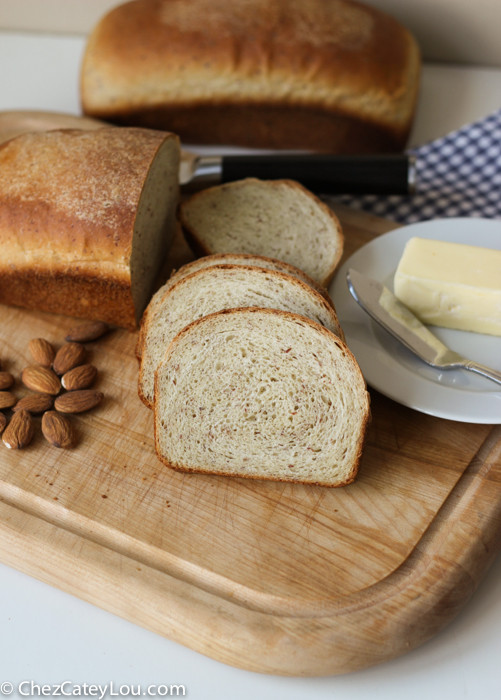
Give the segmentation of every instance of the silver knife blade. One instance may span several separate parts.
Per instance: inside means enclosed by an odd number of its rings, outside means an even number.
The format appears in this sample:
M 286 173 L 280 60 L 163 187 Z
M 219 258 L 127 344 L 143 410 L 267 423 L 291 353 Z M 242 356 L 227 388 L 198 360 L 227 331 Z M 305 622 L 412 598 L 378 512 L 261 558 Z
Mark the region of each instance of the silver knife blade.
M 201 155 L 182 149 L 181 154 L 179 170 L 179 180 L 180 186 L 189 191 L 193 191 L 220 184 L 222 180 L 222 156 L 214 155 Z
M 379 324 L 422 360 L 431 366 L 443 369 L 465 369 L 475 372 L 501 384 L 501 372 L 465 358 L 460 354 L 450 349 L 441 341 L 402 303 L 395 296 L 388 288 L 378 281 L 370 278 L 351 268 L 347 274 L 347 282 L 350 293 L 360 306 Z

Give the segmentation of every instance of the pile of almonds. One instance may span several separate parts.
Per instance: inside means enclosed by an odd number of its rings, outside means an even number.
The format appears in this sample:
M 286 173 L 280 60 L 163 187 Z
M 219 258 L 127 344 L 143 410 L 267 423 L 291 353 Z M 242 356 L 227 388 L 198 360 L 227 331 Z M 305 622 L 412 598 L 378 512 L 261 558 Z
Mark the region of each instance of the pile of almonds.
M 101 322 L 85 322 L 71 329 L 66 336 L 64 344 L 56 351 L 52 344 L 43 338 L 33 338 L 28 345 L 33 362 L 22 371 L 21 382 L 31 392 L 18 400 L 12 390 L 15 380 L 14 376 L 0 367 L 0 431 L 3 443 L 10 449 L 22 449 L 31 443 L 35 432 L 34 416 L 41 415 L 41 430 L 46 440 L 55 447 L 70 448 L 75 443 L 73 427 L 68 415 L 87 411 L 98 405 L 103 399 L 103 394 L 90 388 L 96 379 L 97 371 L 95 366 L 87 362 L 87 352 L 83 343 L 95 341 L 108 331 L 108 326 Z M 11 412 L 10 421 L 5 411 Z

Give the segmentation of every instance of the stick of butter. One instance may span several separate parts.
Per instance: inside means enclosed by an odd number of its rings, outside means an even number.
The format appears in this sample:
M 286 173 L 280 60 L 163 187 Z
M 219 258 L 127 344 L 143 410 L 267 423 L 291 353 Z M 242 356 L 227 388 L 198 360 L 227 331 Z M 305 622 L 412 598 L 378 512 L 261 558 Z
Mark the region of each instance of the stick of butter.
M 501 251 L 468 245 L 414 237 L 407 242 L 394 277 L 394 290 L 397 297 L 425 323 L 445 327 L 501 336 Z

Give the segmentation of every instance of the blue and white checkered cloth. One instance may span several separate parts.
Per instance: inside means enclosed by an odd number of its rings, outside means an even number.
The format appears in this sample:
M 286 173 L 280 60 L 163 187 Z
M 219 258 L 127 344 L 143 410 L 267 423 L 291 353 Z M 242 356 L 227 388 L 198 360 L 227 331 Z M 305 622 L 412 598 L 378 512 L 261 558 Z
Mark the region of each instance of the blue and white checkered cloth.
M 378 216 L 403 223 L 410 223 L 437 218 L 462 217 L 501 218 L 501 110 L 485 118 L 463 127 L 439 139 L 408 151 L 416 156 L 417 187 L 414 195 L 390 196 L 371 195 L 339 197 L 335 200 L 350 207 L 363 210 Z

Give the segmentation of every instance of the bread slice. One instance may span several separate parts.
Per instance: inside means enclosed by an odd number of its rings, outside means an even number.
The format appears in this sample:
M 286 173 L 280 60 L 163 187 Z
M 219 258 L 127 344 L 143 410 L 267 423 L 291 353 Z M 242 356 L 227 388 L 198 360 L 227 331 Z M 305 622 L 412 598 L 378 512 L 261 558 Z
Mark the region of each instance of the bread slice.
M 340 339 L 317 323 L 296 314 L 269 309 L 236 309 L 209 315 L 189 325 L 175 337 L 156 373 L 154 416 L 156 453 L 163 463 L 176 470 L 341 487 L 353 481 L 357 473 L 370 411 L 369 396 L 359 366 L 350 351 Z
M 23 134 L 3 144 L 0 150 L 0 302 L 73 316 L 100 320 L 134 330 L 151 295 L 156 275 L 170 244 L 176 225 L 176 213 L 179 196 L 178 174 L 180 151 L 177 135 L 144 129 L 128 128 L 103 128 L 94 130 L 67 129 Z
M 262 181 L 252 177 L 242 180 L 206 189 L 193 195 L 180 205 L 180 220 L 185 238 L 196 254 L 233 253 L 246 253 L 262 255 L 282 260 L 302 270 L 322 286 L 327 286 L 333 275 L 343 253 L 343 235 L 339 221 L 331 209 L 299 183 L 289 180 Z
M 200 269 L 211 266 L 221 264 L 243 265 L 261 267 L 267 269 L 275 270 L 290 274 L 300 279 L 317 291 L 332 305 L 332 301 L 326 289 L 318 284 L 301 270 L 282 261 L 267 257 L 247 254 L 215 254 L 202 257 L 186 264 L 173 273 L 167 281 L 155 292 L 143 314 L 135 350 L 137 358 L 141 359 L 144 340 L 144 328 L 157 311 L 163 294 L 182 278 Z
M 326 151 L 332 153 L 402 151 L 411 128 L 419 87 L 420 57 L 418 43 L 397 20 L 374 7 L 350 0 L 248 0 L 230 3 L 226 0 L 134 0 L 112 8 L 90 33 L 83 57 L 80 85 L 83 113 L 118 123 L 142 125 L 177 132 L 183 142 Z
M 138 392 L 141 399 L 147 406 L 152 407 L 154 398 L 154 374 L 170 342 L 179 331 L 194 320 L 223 309 L 239 307 L 253 307 L 276 308 L 294 312 L 311 318 L 339 336 L 343 336 L 334 308 L 318 293 L 302 281 L 288 274 L 256 267 L 221 265 L 204 268 L 180 280 L 165 293 L 155 316 L 147 322 L 144 329 L 145 333 L 138 382 Z

